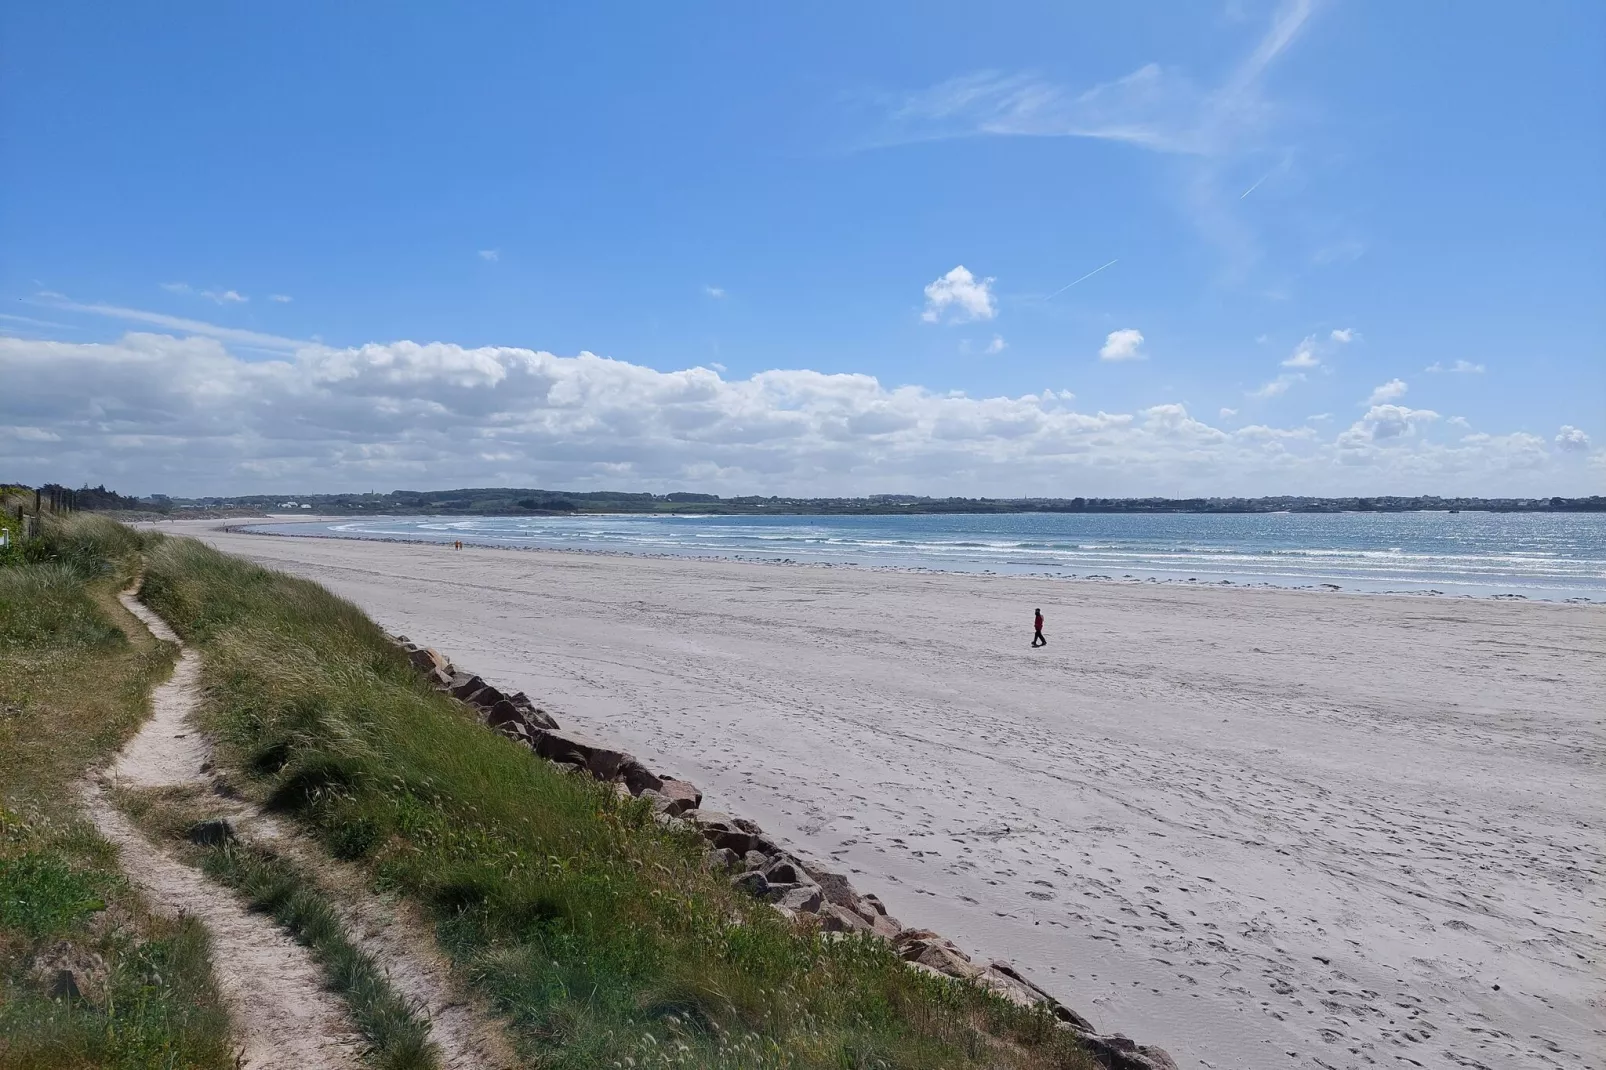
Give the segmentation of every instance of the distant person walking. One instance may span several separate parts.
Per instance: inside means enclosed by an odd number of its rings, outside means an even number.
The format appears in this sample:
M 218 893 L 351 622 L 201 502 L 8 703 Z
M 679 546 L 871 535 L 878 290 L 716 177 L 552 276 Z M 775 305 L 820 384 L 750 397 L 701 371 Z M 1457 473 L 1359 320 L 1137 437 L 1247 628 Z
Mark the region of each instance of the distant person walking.
M 1034 636 L 1030 647 L 1035 648 L 1047 645 L 1046 639 L 1043 634 L 1044 618 L 1040 608 L 1034 611 Z

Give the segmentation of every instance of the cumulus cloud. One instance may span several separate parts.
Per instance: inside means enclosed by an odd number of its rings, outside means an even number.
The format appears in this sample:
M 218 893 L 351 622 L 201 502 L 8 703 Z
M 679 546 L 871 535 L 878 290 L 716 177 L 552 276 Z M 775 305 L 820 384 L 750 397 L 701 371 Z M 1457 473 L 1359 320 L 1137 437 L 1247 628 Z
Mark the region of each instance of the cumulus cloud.
M 1423 369 L 1428 373 L 1436 373 L 1447 372 L 1461 374 L 1481 374 L 1486 370 L 1484 365 L 1463 360 L 1456 360 L 1452 365 L 1447 366 L 1441 362 L 1436 362 Z
M 703 288 L 705 294 L 711 298 L 720 299 L 726 297 L 726 291 L 721 287 L 706 284 Z
M 978 278 L 961 264 L 924 287 L 926 305 L 921 318 L 926 322 L 936 323 L 946 318 L 949 322 L 963 322 L 994 319 L 997 313 L 995 299 L 991 289 L 994 277 Z
M 999 335 L 995 335 L 985 348 L 985 352 L 990 355 L 995 355 L 1004 351 L 1007 347 L 1006 341 Z
M 1349 328 L 1343 329 L 1333 329 L 1330 334 L 1330 338 L 1333 342 L 1341 344 L 1346 344 L 1352 341 L 1355 336 L 1354 330 Z
M 1238 410 L 1233 408 L 1223 407 L 1219 409 L 1219 418 L 1226 420 L 1237 416 Z
M 1408 384 L 1401 379 L 1395 378 L 1377 387 L 1373 390 L 1366 403 L 1370 406 L 1375 406 L 1381 403 L 1391 401 L 1404 395 L 1408 389 Z
M 720 493 L 837 494 L 902 491 L 995 495 L 1081 493 L 1265 493 L 1295 485 L 1312 493 L 1404 493 L 1431 477 L 1440 492 L 1532 492 L 1533 444 L 1520 436 L 1486 436 L 1451 449 L 1418 434 L 1437 414 L 1388 405 L 1375 407 L 1339 441 L 1319 439 L 1313 428 L 1250 427 L 1228 432 L 1197 418 L 1180 402 L 1124 413 L 1078 411 L 1068 391 L 989 397 L 884 384 L 872 376 L 775 369 L 733 381 L 713 367 L 663 371 L 587 353 L 567 357 L 529 349 L 397 342 L 340 348 L 305 343 L 267 359 L 243 360 L 216 337 L 131 333 L 103 345 L 0 337 L 0 467 L 24 480 L 102 481 L 137 492 L 200 493 L 467 485 L 675 489 L 693 485 Z
M 1591 441 L 1588 435 L 1582 430 L 1571 425 L 1563 425 L 1560 429 L 1554 440 L 1556 447 L 1561 450 L 1571 452 L 1586 452 L 1590 447 Z
M 1421 425 L 1437 420 L 1440 414 L 1431 410 L 1417 410 L 1393 404 L 1373 405 L 1365 415 L 1348 430 L 1340 435 L 1339 442 L 1340 448 L 1351 448 L 1416 435 Z
M 477 252 L 478 257 L 484 261 L 493 263 L 499 261 L 499 250 L 495 249 L 484 249 Z
M 1114 362 L 1145 359 L 1146 355 L 1141 349 L 1144 339 L 1142 332 L 1136 329 L 1119 329 L 1108 334 L 1105 344 L 1100 349 L 1099 356 L 1102 361 Z

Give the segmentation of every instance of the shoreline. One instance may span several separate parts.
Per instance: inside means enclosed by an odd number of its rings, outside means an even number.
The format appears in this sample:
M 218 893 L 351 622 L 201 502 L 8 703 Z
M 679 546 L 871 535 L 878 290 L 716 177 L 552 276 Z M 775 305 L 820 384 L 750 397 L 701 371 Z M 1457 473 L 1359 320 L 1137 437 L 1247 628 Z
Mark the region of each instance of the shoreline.
M 1580 595 L 1553 597 L 1501 592 L 1485 594 L 1447 592 L 1432 588 L 1420 590 L 1371 590 L 1323 581 L 1305 584 L 1237 581 L 1229 579 L 1164 578 L 1049 572 L 945 569 L 928 566 L 815 561 L 730 554 L 701 554 L 533 545 L 507 545 L 470 538 L 459 539 L 464 545 L 483 549 L 596 556 L 649 560 L 721 561 L 763 565 L 829 569 L 848 569 L 870 572 L 1022 578 L 1109 584 L 1117 586 L 1167 586 L 1301 592 L 1323 594 L 1532 602 L 1559 605 L 1606 606 L 1606 600 Z M 449 546 L 453 540 L 372 535 L 252 530 L 261 524 L 328 523 L 347 518 L 314 517 L 289 520 L 272 519 L 245 524 L 226 524 L 216 529 L 239 535 L 382 543 L 386 544 Z

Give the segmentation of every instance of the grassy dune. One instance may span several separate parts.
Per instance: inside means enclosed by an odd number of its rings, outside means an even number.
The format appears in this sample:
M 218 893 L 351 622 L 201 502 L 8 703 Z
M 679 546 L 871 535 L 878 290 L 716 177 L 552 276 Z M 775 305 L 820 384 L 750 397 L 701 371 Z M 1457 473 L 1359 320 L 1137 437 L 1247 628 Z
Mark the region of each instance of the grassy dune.
M 1043 1014 L 1027 1012 L 971 987 L 915 974 L 879 942 L 799 933 L 703 867 L 701 841 L 656 827 L 645 805 L 553 768 L 466 718 L 460 708 L 426 688 L 404 658 L 359 610 L 315 585 L 227 557 L 190 540 L 164 539 L 147 548 L 144 598 L 204 654 L 205 714 L 243 790 L 296 817 L 339 857 L 363 861 L 379 886 L 413 898 L 431 913 L 444 946 L 507 1017 L 531 1065 L 554 1068 L 640 1067 L 750 1068 L 1082 1068 L 1096 1065 Z
M 217 1068 L 233 1066 L 227 1023 L 213 988 L 206 933 L 194 922 L 173 922 L 150 916 L 118 871 L 114 852 L 83 818 L 74 787 L 87 769 L 114 754 L 146 715 L 149 692 L 172 668 L 172 648 L 155 642 L 116 602 L 114 593 L 135 569 L 141 541 L 130 529 L 96 517 L 78 516 L 47 524 L 42 538 L 11 548 L 0 562 L 0 1068 L 136 1067 Z M 71 989 L 61 979 L 62 969 L 73 974 Z

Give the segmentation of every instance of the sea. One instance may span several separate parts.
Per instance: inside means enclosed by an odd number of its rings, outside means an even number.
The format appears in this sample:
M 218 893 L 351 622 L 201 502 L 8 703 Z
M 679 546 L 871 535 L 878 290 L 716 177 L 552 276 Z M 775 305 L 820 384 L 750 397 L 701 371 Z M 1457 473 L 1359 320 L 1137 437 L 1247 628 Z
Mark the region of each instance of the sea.
M 810 516 L 616 515 L 483 517 L 395 516 L 241 525 L 248 530 L 287 535 L 399 541 L 453 542 L 502 547 L 719 558 L 783 563 L 1178 583 L 1318 588 L 1357 591 L 1606 602 L 1606 513 L 1398 513 L 853 515 Z

